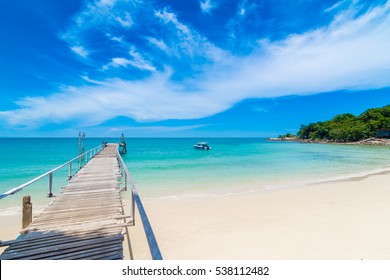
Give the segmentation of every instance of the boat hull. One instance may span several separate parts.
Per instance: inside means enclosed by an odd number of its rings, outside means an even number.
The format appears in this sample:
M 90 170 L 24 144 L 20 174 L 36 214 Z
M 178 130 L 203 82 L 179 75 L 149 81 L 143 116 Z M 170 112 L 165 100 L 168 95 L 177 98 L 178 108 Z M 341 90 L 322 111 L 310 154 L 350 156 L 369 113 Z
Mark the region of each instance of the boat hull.
M 211 148 L 210 147 L 198 146 L 194 145 L 194 148 L 200 150 L 211 150 Z

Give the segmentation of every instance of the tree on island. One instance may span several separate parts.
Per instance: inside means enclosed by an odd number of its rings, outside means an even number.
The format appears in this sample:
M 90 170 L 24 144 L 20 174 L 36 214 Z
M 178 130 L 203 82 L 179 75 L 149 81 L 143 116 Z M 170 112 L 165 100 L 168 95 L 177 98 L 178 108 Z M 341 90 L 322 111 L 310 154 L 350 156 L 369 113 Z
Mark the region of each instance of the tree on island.
M 357 141 L 378 136 L 378 131 L 385 130 L 390 130 L 390 104 L 382 108 L 377 108 L 369 109 L 358 116 L 349 113 L 336 115 L 333 119 L 323 122 L 312 123 L 308 125 L 302 125 L 297 135 L 300 139 L 317 140 L 324 140 L 340 142 L 348 142 Z
M 288 133 L 284 135 L 279 135 L 279 138 L 282 139 L 287 139 L 285 138 L 289 139 L 293 138 L 297 138 L 297 136 L 290 133 Z

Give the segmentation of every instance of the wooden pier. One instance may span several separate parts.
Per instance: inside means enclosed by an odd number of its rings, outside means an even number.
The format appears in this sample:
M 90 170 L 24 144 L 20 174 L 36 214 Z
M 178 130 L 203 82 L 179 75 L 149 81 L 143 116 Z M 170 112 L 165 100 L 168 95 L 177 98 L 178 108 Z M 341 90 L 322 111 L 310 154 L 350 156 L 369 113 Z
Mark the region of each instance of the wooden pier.
M 57 196 L 44 211 L 34 218 L 33 223 L 23 230 L 21 236 L 15 240 L 7 242 L 1 246 L 10 245 L 0 257 L 1 260 L 12 259 L 110 259 L 123 259 L 123 228 L 133 224 L 133 217 L 125 215 L 120 195 L 119 180 L 121 172 L 117 156 L 118 145 L 110 144 L 96 155 L 69 180 L 62 193 Z

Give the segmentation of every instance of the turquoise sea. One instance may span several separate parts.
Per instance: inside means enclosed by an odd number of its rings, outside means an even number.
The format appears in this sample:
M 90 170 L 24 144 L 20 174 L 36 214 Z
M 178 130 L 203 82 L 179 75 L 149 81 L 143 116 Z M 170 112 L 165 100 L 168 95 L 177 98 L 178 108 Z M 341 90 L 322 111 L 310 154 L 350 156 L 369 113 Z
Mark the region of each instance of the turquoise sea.
M 282 142 L 270 142 L 264 139 L 225 138 L 201 139 L 181 138 L 177 139 L 163 138 L 127 138 L 128 153 L 123 157 L 141 196 L 145 198 L 154 197 L 176 197 L 213 195 L 297 186 L 313 182 L 330 180 L 368 174 L 390 169 L 390 147 L 365 146 L 355 145 L 306 144 Z M 78 138 L 0 138 L 2 150 L 0 157 L 0 194 L 44 173 L 76 156 L 78 152 Z M 0 200 L 0 214 L 7 215 L 20 208 L 22 196 L 31 195 L 35 203 L 42 206 L 51 201 L 46 197 L 49 178 L 45 178 L 19 193 Z M 65 185 L 68 169 L 65 168 L 54 174 L 54 194 L 59 193 L 61 186 Z M 86 138 L 85 143 L 86 150 L 96 147 L 102 142 L 103 138 Z M 193 149 L 193 143 L 207 140 L 213 149 L 209 151 Z M 104 139 L 109 142 L 118 142 L 120 139 Z

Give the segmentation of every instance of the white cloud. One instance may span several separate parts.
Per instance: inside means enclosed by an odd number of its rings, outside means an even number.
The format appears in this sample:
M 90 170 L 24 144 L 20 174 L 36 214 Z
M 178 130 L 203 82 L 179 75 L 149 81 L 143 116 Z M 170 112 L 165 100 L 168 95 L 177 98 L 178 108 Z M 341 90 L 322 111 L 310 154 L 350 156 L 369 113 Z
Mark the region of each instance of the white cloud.
M 79 119 L 86 125 L 96 125 L 119 115 L 133 118 L 139 121 L 152 121 L 175 118 L 179 116 L 185 119 L 197 118 L 201 112 L 213 113 L 216 108 L 220 110 L 228 108 L 216 100 L 208 100 L 207 95 L 201 94 L 184 92 L 184 88 L 170 84 L 168 73 L 154 74 L 154 76 L 144 81 L 126 81 L 115 79 L 106 84 L 86 86 L 77 88 L 69 87 L 64 89 L 60 92 L 47 97 L 25 98 L 17 103 L 21 108 L 15 111 L 0 112 L 0 117 L 6 118 L 11 125 L 38 126 L 47 122 L 61 123 L 70 119 Z
M 201 9 L 204 13 L 211 13 L 211 10 L 215 8 L 215 3 L 212 3 L 211 0 L 202 0 L 204 1 L 200 1 L 200 5 Z
M 129 51 L 129 55 L 130 55 L 132 59 L 131 60 L 126 58 L 121 57 L 113 58 L 109 64 L 103 66 L 103 70 L 107 70 L 111 67 L 122 67 L 126 68 L 130 65 L 141 70 L 146 70 L 151 72 L 155 72 L 156 68 L 150 63 L 143 58 L 141 54 L 136 51 L 134 47 Z
M 287 39 L 276 42 L 261 40 L 259 50 L 245 57 L 237 57 L 229 56 L 229 61 L 216 61 L 211 67 L 203 69 L 203 75 L 176 83 L 171 78 L 171 73 L 152 71 L 152 67 L 136 49 L 131 49 L 129 53 L 130 58 L 117 58 L 112 60 L 112 66 L 123 67 L 133 66 L 154 72 L 146 80 L 130 81 L 117 79 L 107 80 L 78 88 L 68 87 L 53 95 L 46 97 L 25 98 L 18 103 L 19 109 L 0 112 L 0 117 L 13 125 L 38 125 L 49 122 L 62 122 L 77 120 L 89 125 L 99 124 L 117 116 L 125 116 L 142 122 L 172 119 L 192 119 L 206 117 L 226 110 L 238 102 L 248 98 L 278 97 L 295 94 L 302 95 L 346 89 L 356 90 L 381 88 L 390 86 L 390 1 L 385 4 L 369 10 L 364 14 L 353 18 L 340 14 L 329 26 L 297 35 L 291 35 Z M 167 23 L 172 23 L 182 36 L 188 34 L 188 39 L 197 42 L 197 47 L 209 44 L 187 27 L 179 22 L 173 13 L 162 11 L 155 14 Z
M 110 63 L 107 64 L 102 67 L 102 70 L 106 71 L 107 70 L 111 67 L 116 67 L 114 68 L 121 67 L 127 68 L 127 66 L 131 64 L 131 61 L 125 58 L 119 57 L 116 58 L 112 58 Z
M 142 70 L 147 70 L 153 72 L 157 71 L 156 70 L 156 68 L 149 62 L 144 59 L 141 54 L 136 51 L 134 47 L 129 51 L 130 56 L 134 59 L 131 62 L 130 60 L 130 64 L 135 67 Z
M 172 53 L 177 53 L 181 52 L 188 57 L 192 58 L 196 56 L 204 57 L 215 62 L 223 60 L 229 55 L 224 51 L 211 43 L 197 32 L 186 25 L 180 22 L 177 17 L 174 13 L 170 12 L 166 9 L 155 12 L 155 16 L 163 21 L 166 25 L 172 24 L 177 36 L 171 40 L 175 42 L 176 50 Z
M 99 85 L 104 85 L 107 83 L 100 81 L 91 79 L 86 75 L 82 75 L 81 78 L 87 82 L 92 84 Z
M 141 132 L 143 134 L 147 133 L 151 133 L 153 134 L 157 132 L 160 133 L 176 132 L 181 131 L 189 131 L 207 126 L 207 124 L 200 124 L 200 125 L 178 126 L 125 126 L 113 127 L 108 129 L 108 133 L 116 133 L 136 132 L 138 136 Z
M 98 1 L 86 1 L 85 8 L 73 17 L 73 24 L 70 25 L 64 33 L 60 35 L 61 39 L 68 43 L 71 46 L 86 45 L 88 47 L 92 40 L 84 39 L 89 36 L 91 29 L 98 29 L 104 33 L 109 33 L 113 30 L 115 31 L 124 29 L 127 30 L 131 28 L 134 24 L 133 18 L 129 12 L 133 11 L 129 8 L 133 6 L 131 6 L 128 0 L 102 0 Z M 115 32 L 116 35 L 119 32 Z
M 119 16 L 115 17 L 115 20 L 121 24 L 123 26 L 121 27 L 127 28 L 131 27 L 133 25 L 133 21 L 129 13 L 127 12 L 125 12 L 124 17 L 125 18 L 123 18 Z
M 180 22 L 179 21 L 174 13 L 170 12 L 166 9 L 158 11 L 155 12 L 155 16 L 161 19 L 166 23 L 173 23 L 177 29 L 183 33 L 184 34 L 189 34 L 191 33 L 189 28 L 185 25 Z
M 117 37 L 113 36 L 115 37 L 110 37 L 111 40 L 114 41 L 121 43 L 123 42 L 123 39 L 121 37 Z
M 127 67 L 130 63 L 131 65 L 131 61 L 127 59 L 123 58 L 113 58 L 112 61 L 112 66 L 117 67 L 121 66 L 123 67 Z
M 89 54 L 89 52 L 82 46 L 73 46 L 72 48 L 71 46 L 71 50 L 80 56 L 84 58 L 87 58 Z
M 329 12 L 333 12 L 341 8 L 346 5 L 347 6 L 349 6 L 350 10 L 352 7 L 356 7 L 359 3 L 359 0 L 340 0 L 340 1 L 335 3 L 335 4 L 330 7 L 324 10 L 326 11 L 323 11 L 327 13 Z
M 159 39 L 161 40 L 151 37 L 149 37 L 147 38 L 150 43 L 160 49 L 166 52 L 166 53 L 170 53 L 169 48 L 164 41 L 165 40 Z
M 117 1 L 118 0 L 102 0 L 98 1 L 96 5 L 100 7 L 106 7 L 106 6 L 110 7 L 114 6 Z
M 337 2 L 333 5 L 325 10 L 326 14 L 328 12 L 331 12 L 337 9 L 347 2 L 347 1 L 351 1 L 349 0 L 342 0 L 338 2 Z
M 246 14 L 247 0 L 242 0 L 244 1 L 241 1 L 239 5 L 238 12 L 239 16 L 241 16 L 241 17 L 245 15 Z

